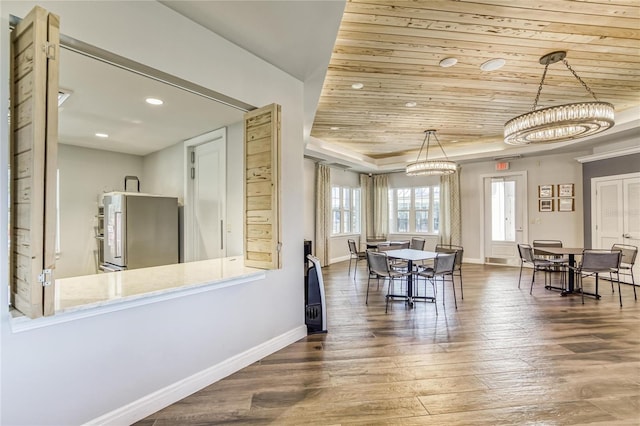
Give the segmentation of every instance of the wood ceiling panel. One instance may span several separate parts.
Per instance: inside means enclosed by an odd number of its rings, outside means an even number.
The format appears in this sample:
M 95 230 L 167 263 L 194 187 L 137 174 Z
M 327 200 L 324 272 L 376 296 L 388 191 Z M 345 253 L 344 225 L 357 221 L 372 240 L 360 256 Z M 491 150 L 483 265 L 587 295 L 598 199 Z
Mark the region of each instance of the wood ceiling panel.
M 453 1 L 447 0 L 410 1 L 376 0 L 355 0 L 347 3 L 312 129 L 312 136 L 376 158 L 390 157 L 418 152 L 425 128 L 437 128 L 442 145 L 449 147 L 501 141 L 505 121 L 531 109 L 544 68 L 539 62 L 540 56 L 555 50 L 566 50 L 568 63 L 602 100 L 613 103 L 618 111 L 640 105 L 640 2 L 621 0 L 601 2 L 585 1 L 539 0 L 518 2 L 503 0 Z M 547 106 L 593 99 L 561 62 L 549 67 L 538 106 Z M 480 65 L 491 58 L 504 58 L 507 64 L 497 72 L 480 71 Z M 438 65 L 445 57 L 455 57 L 459 61 L 453 68 L 443 68 Z M 351 85 L 357 82 L 365 84 L 362 90 L 351 89 Z M 409 100 L 418 103 L 413 109 L 404 105 Z

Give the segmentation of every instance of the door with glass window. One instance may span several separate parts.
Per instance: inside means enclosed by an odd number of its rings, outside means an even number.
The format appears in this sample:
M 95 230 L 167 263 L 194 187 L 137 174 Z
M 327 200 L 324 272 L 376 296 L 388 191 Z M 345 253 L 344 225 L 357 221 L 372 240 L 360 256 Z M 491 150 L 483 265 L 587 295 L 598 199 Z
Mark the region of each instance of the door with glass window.
M 520 263 L 517 247 L 518 243 L 526 242 L 526 176 L 518 174 L 519 175 L 503 175 L 484 178 L 484 263 L 490 263 L 516 265 Z

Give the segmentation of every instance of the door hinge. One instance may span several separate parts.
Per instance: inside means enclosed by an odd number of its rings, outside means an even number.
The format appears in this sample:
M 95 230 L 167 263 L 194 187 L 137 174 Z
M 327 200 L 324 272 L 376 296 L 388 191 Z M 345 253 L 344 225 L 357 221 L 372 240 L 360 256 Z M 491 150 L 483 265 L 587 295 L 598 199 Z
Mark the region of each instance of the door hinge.
M 38 276 L 38 280 L 42 285 L 44 287 L 51 285 L 51 278 L 52 270 L 50 269 L 44 269 L 40 275 Z
M 195 179 L 195 169 L 193 166 L 191 169 L 191 179 Z
M 48 42 L 43 43 L 43 49 L 47 58 L 48 59 L 55 60 L 56 58 L 56 44 Z
M 195 151 L 191 151 L 191 163 L 194 164 L 195 162 Z

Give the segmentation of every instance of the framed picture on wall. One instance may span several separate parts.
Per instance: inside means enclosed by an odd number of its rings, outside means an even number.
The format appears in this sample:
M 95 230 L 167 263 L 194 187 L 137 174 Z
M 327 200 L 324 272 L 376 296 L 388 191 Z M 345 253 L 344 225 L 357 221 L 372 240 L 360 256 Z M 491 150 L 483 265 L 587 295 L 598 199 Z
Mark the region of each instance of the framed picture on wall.
M 550 185 L 539 185 L 539 198 L 550 198 L 554 196 L 554 185 L 548 184 Z
M 558 184 L 558 196 L 561 197 L 573 197 L 574 195 L 574 184 Z
M 575 206 L 573 198 L 560 198 L 558 201 L 558 211 L 563 212 L 570 212 L 574 211 Z
M 554 211 L 554 200 L 552 199 L 540 199 L 539 202 L 539 211 L 542 212 L 550 212 Z

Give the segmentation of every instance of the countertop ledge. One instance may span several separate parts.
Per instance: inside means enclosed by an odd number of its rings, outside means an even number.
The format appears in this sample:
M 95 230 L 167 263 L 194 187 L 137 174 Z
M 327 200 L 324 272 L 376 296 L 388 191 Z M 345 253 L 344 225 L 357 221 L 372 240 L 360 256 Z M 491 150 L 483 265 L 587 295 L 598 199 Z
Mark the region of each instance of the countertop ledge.
M 10 321 L 12 332 L 16 333 L 95 316 L 208 291 L 213 291 L 266 278 L 266 271 L 244 266 L 242 256 L 162 266 L 60 279 L 56 280 L 55 301 L 55 315 L 33 319 L 22 316 L 12 317 Z

